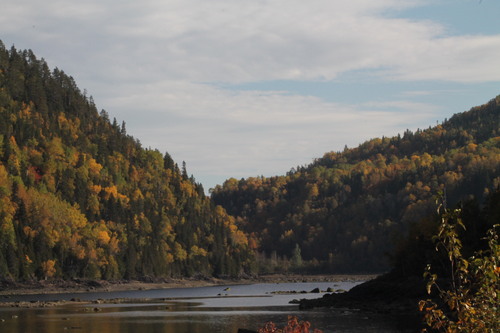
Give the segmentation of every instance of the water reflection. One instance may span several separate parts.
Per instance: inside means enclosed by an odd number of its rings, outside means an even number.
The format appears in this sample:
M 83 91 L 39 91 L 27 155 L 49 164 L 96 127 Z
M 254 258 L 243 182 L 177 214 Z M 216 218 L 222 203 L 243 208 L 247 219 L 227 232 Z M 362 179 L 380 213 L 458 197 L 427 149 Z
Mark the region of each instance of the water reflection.
M 283 295 L 270 294 L 271 289 L 288 290 L 299 290 L 312 287 L 299 284 L 234 286 L 223 296 L 218 296 L 223 288 L 196 288 L 185 290 L 181 293 L 177 290 L 145 291 L 131 293 L 137 298 L 144 299 L 141 301 L 133 300 L 114 303 L 80 305 L 74 304 L 50 308 L 29 309 L 11 308 L 0 308 L 0 332 L 5 333 L 37 332 L 44 333 L 62 332 L 119 333 L 156 333 L 201 333 L 209 332 L 236 333 L 239 328 L 256 329 L 268 321 L 273 321 L 280 325 L 284 325 L 288 315 L 296 315 L 302 320 L 309 320 L 315 328 L 320 328 L 326 333 L 384 332 L 388 333 L 399 332 L 416 332 L 405 318 L 391 317 L 344 310 L 319 309 L 299 311 L 297 306 L 287 304 L 291 298 L 316 297 L 322 296 L 317 294 Z M 110 295 L 104 297 L 94 295 L 94 299 L 101 298 L 112 299 L 116 294 Z M 119 296 L 129 298 L 129 294 Z M 66 295 L 60 297 L 68 297 L 76 295 Z

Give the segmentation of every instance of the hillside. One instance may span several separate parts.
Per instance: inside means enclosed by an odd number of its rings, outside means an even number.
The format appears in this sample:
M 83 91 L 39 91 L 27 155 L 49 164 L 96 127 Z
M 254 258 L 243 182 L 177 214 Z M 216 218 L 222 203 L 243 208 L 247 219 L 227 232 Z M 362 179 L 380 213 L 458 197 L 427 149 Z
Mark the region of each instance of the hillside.
M 396 260 L 394 252 L 417 223 L 434 215 L 436 210 L 435 197 L 438 192 L 445 192 L 449 206 L 464 202 L 479 207 L 490 194 L 500 186 L 500 96 L 485 104 L 455 115 L 441 124 L 425 130 L 409 131 L 396 137 L 372 139 L 352 149 L 327 153 L 308 166 L 293 169 L 285 176 L 230 179 L 212 191 L 213 204 L 221 205 L 236 218 L 238 224 L 249 236 L 249 245 L 260 254 L 258 260 L 261 271 L 294 269 L 299 271 L 362 272 L 385 272 Z
M 52 70 L 29 50 L 6 49 L 0 41 L 0 278 L 19 280 L 77 277 L 111 279 L 204 275 L 235 276 L 245 272 L 361 272 L 381 272 L 409 257 L 407 235 L 418 231 L 430 234 L 430 223 L 425 223 L 435 212 L 435 194 L 445 190 L 449 206 L 466 201 L 469 214 L 474 214 L 500 185 L 500 97 L 469 111 L 457 114 L 434 127 L 393 137 L 370 140 L 353 149 L 327 153 L 309 165 L 291 170 L 287 175 L 266 178 L 230 179 L 213 190 L 211 198 L 207 198 L 201 185 L 188 176 L 185 165 L 180 168 L 167 153 L 143 148 L 138 140 L 127 134 L 125 122 L 120 124 L 103 110 L 99 112 L 92 98 L 81 92 L 72 78 L 57 68 Z
M 0 40 L 0 279 L 27 280 L 37 278 L 74 278 L 109 279 L 206 275 L 237 275 L 247 269 L 252 257 L 248 249 L 246 236 L 235 226 L 234 221 L 221 207 L 215 207 L 205 195 L 202 186 L 189 177 L 184 165 L 181 170 L 168 154 L 162 155 L 159 151 L 142 148 L 139 141 L 127 134 L 125 123 L 119 125 L 115 118 L 111 121 L 105 110 L 98 112 L 92 98 L 81 92 L 72 78 L 59 69 L 50 70 L 46 61 L 37 59 L 31 50 L 18 51 L 13 47 L 8 51 Z

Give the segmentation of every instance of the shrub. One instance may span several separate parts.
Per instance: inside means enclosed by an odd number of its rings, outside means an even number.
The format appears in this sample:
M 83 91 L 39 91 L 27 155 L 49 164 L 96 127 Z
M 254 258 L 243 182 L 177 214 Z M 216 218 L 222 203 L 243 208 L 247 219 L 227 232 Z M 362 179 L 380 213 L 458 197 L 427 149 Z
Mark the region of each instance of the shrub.
M 488 249 L 484 251 L 478 251 L 471 257 L 467 259 L 462 256 L 462 244 L 458 236 L 458 228 L 465 228 L 461 218 L 461 213 L 460 209 L 450 210 L 440 206 L 439 211 L 441 218 L 441 222 L 436 239 L 437 243 L 436 250 L 445 250 L 450 266 L 449 290 L 442 289 L 437 282 L 438 276 L 430 273 L 430 264 L 427 268 L 425 275 L 428 279 L 427 291 L 430 295 L 433 288 L 437 289 L 442 305 L 438 305 L 431 299 L 419 301 L 419 310 L 425 312 L 424 318 L 428 326 L 434 330 L 452 333 L 458 332 L 485 333 L 500 332 L 500 249 L 498 233 L 500 229 L 499 224 L 493 226 L 487 233 Z
M 311 333 L 309 332 L 318 333 L 322 333 L 322 330 L 315 329 L 311 331 L 310 327 L 310 323 L 307 321 L 299 321 L 296 316 L 288 316 L 288 322 L 285 327 L 281 329 L 277 328 L 273 322 L 269 322 L 264 325 L 264 327 L 259 329 L 257 333 Z

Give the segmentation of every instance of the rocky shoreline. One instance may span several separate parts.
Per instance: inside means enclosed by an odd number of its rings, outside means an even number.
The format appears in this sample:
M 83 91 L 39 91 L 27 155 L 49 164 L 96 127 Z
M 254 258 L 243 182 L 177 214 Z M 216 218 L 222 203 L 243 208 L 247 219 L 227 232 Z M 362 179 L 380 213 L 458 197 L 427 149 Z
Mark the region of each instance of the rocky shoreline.
M 282 275 L 277 274 L 270 275 L 236 278 L 222 278 L 206 277 L 184 278 L 161 278 L 157 279 L 147 278 L 140 280 L 120 280 L 116 281 L 94 280 L 79 279 L 63 280 L 38 280 L 19 282 L 8 280 L 0 280 L 0 304 L 8 302 L 9 296 L 20 295 L 74 293 L 97 292 L 125 291 L 130 290 L 141 290 L 198 287 L 221 285 L 249 284 L 262 283 L 308 282 L 328 282 L 351 281 L 367 281 L 377 277 L 374 275 Z
M 95 304 L 129 302 L 131 299 L 123 299 L 95 300 L 83 301 L 78 298 L 78 293 L 93 292 L 160 289 L 243 284 L 267 283 L 304 282 L 332 282 L 349 281 L 354 282 L 367 281 L 356 286 L 349 291 L 328 289 L 322 297 L 314 299 L 302 299 L 294 300 L 301 310 L 305 310 L 318 307 L 370 312 L 393 315 L 402 315 L 420 325 L 422 316 L 418 311 L 418 300 L 427 298 L 424 280 L 418 277 L 399 277 L 389 274 L 376 277 L 371 275 L 323 275 L 319 276 L 285 275 L 271 275 L 239 279 L 194 278 L 190 279 L 165 279 L 142 281 L 99 281 L 76 279 L 69 281 L 59 280 L 22 282 L 0 281 L 0 307 L 33 308 L 44 308 L 77 304 L 85 306 L 86 311 L 100 312 L 101 308 Z M 75 293 L 70 300 L 52 301 L 13 301 L 16 295 L 55 294 L 61 293 Z M 292 290 L 288 292 L 277 291 L 276 294 L 288 293 L 293 294 L 300 294 L 305 292 Z M 316 288 L 306 293 L 324 293 L 325 291 Z
M 0 279 L 0 306 L 33 307 L 42 307 L 53 306 L 69 302 L 79 302 L 78 297 L 69 301 L 39 302 L 10 302 L 11 297 L 19 295 L 74 293 L 123 291 L 199 287 L 221 285 L 251 284 L 260 283 L 313 282 L 366 281 L 347 292 L 341 290 L 327 290 L 323 297 L 314 299 L 299 299 L 295 301 L 301 309 L 307 309 L 320 307 L 345 308 L 382 313 L 398 313 L 413 314 L 418 313 L 418 300 L 427 298 L 424 280 L 418 277 L 400 277 L 389 274 L 380 276 L 368 275 L 281 275 L 277 274 L 236 279 L 208 278 L 156 279 L 105 281 L 87 280 L 83 279 L 15 282 Z M 288 293 L 300 294 L 299 290 Z M 320 292 L 318 289 L 307 292 Z
M 213 279 L 172 279 L 138 280 L 119 280 L 113 281 L 80 279 L 62 280 L 37 280 L 17 282 L 6 280 L 0 281 L 0 296 L 38 294 L 80 293 L 95 291 L 105 292 L 110 291 L 141 290 L 186 287 L 195 287 L 222 284 L 223 280 Z
M 402 277 L 391 274 L 386 274 L 356 286 L 346 293 L 336 293 L 326 294 L 321 298 L 308 300 L 304 299 L 299 301 L 299 305 L 300 309 L 308 309 L 320 307 L 341 308 L 346 308 L 372 312 L 391 314 L 403 314 L 416 315 L 420 316 L 418 308 L 418 304 L 419 300 L 428 298 L 425 287 L 425 280 L 421 277 Z

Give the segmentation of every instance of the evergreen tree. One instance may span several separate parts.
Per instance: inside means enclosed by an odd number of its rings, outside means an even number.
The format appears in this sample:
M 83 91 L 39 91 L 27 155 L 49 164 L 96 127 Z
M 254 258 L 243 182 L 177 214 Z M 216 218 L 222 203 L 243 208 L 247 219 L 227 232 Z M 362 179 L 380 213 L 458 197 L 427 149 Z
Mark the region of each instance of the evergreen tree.
M 115 117 L 111 122 L 107 111 L 98 112 L 92 98 L 79 90 L 73 78 L 56 68 L 51 72 L 43 59 L 39 61 L 31 51 L 6 50 L 0 42 L 0 278 L 27 279 L 75 278 L 110 279 L 193 275 L 196 271 L 211 276 L 218 261 L 237 254 L 241 258 L 233 261 L 231 270 L 224 268 L 220 273 L 224 275 L 237 274 L 249 268 L 251 256 L 243 235 L 221 207 L 216 209 L 205 196 L 201 186 L 187 176 L 184 163 L 182 172 L 167 152 L 164 157 L 156 150 L 143 149 L 138 140 L 126 134 L 125 121 L 120 127 Z M 210 253 L 216 228 L 221 230 L 220 243 L 215 253 Z

